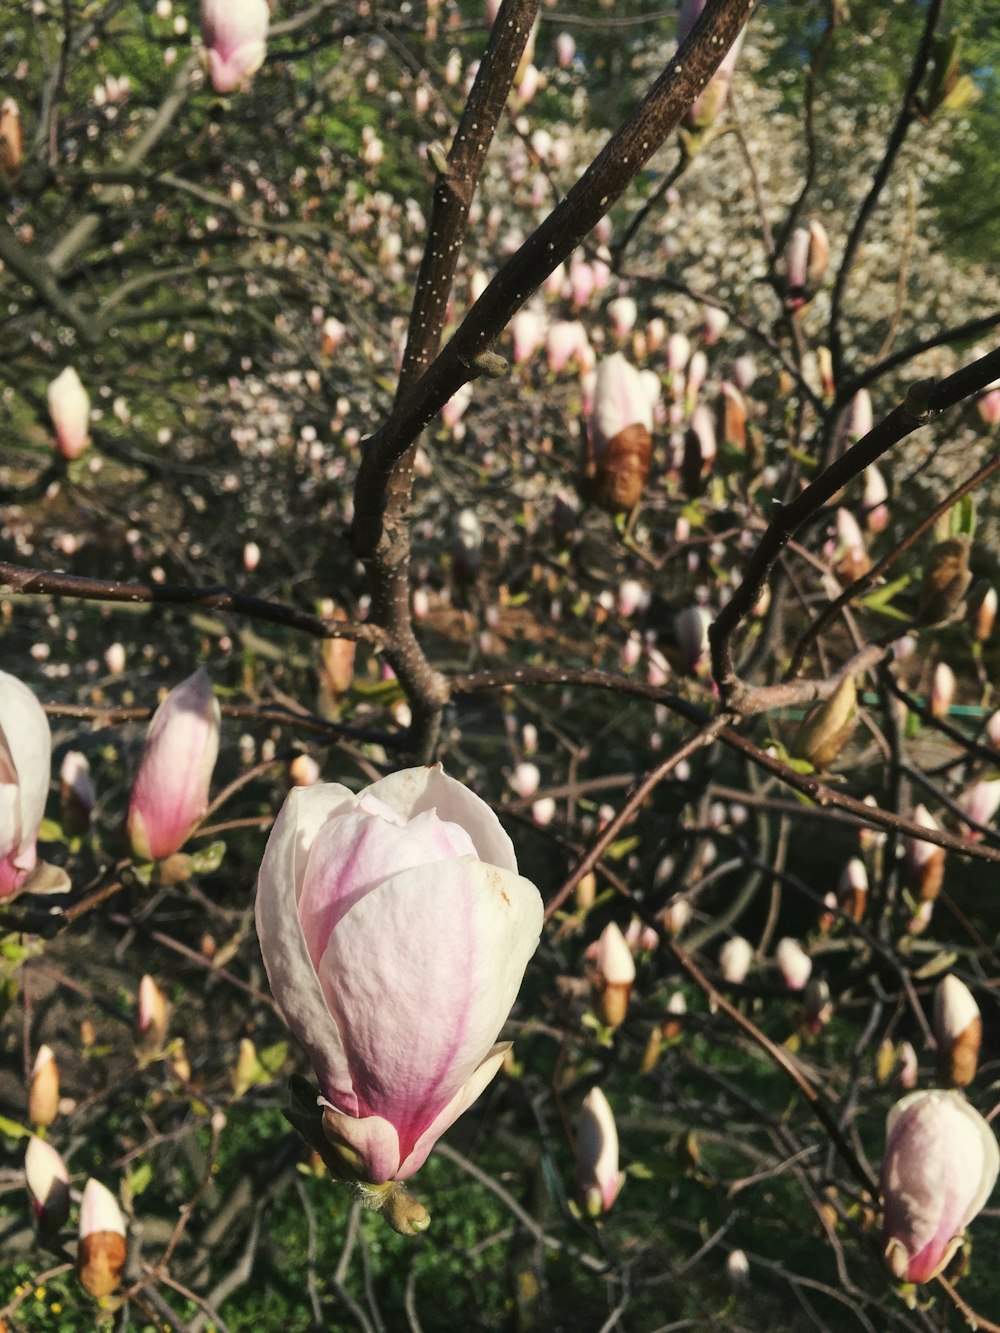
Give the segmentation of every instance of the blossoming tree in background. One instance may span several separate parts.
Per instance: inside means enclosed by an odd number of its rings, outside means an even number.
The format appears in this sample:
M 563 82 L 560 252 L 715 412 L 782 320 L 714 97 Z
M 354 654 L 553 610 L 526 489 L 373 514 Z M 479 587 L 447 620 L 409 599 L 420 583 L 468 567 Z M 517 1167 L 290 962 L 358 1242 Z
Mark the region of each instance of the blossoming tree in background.
M 996 609 L 1000 294 L 989 154 L 998 115 L 990 6 L 708 2 L 557 5 L 537 1 L 388 3 L 39 3 L 0 10 L 7 56 L 0 93 L 0 346 L 4 355 L 0 634 L 1 1132 L 10 1151 L 0 1223 L 12 1264 L 0 1306 L 7 1327 L 321 1327 L 956 1328 L 997 1318 L 994 1104 L 998 1021 Z

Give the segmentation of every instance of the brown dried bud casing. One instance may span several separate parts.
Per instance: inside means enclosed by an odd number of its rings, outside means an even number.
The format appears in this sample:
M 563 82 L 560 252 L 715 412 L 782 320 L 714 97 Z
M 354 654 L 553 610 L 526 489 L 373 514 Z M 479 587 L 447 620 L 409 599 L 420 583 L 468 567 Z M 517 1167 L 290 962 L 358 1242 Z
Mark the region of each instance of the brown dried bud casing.
M 650 471 L 652 448 L 652 440 L 649 430 L 642 424 L 632 423 L 613 437 L 597 458 L 593 479 L 593 498 L 595 503 L 611 513 L 630 511 L 639 503 Z
M 353 681 L 356 650 L 356 645 L 353 640 L 344 638 L 331 638 L 323 640 L 320 651 L 321 657 L 320 667 L 321 685 L 327 690 L 334 700 L 349 690 Z M 336 621 L 346 622 L 348 615 L 340 608 L 327 603 L 320 608 L 321 614 Z
M 818 769 L 826 768 L 834 761 L 852 735 L 857 724 L 856 705 L 857 696 L 853 677 L 846 676 L 828 700 L 811 711 L 804 720 L 795 738 L 794 752 L 797 757 L 805 759 Z
M 98 1300 L 113 1293 L 120 1286 L 127 1253 L 126 1238 L 115 1231 L 96 1231 L 79 1240 L 77 1256 L 77 1272 L 81 1283 L 90 1296 Z
M 607 1027 L 616 1029 L 623 1024 L 627 1015 L 632 988 L 632 983 L 606 982 L 602 985 L 598 981 L 597 992 L 595 997 L 598 1014 Z
M 982 1018 L 975 1018 L 955 1040 L 945 1059 L 942 1051 L 941 1074 L 952 1086 L 959 1088 L 967 1087 L 974 1080 L 978 1066 L 978 1059 L 982 1038 Z
M 917 622 L 924 626 L 945 624 L 961 613 L 971 579 L 969 564 L 970 538 L 964 534 L 935 544 L 930 552 L 922 583 Z

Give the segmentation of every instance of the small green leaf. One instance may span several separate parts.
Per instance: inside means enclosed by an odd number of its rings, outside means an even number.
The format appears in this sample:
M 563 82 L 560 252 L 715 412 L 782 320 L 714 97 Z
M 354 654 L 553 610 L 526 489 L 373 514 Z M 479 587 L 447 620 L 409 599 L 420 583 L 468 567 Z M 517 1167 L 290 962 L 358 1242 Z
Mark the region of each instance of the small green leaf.
M 225 841 L 214 841 L 206 847 L 200 849 L 192 854 L 190 858 L 192 874 L 210 874 L 219 869 L 226 851 Z
M 31 1133 L 30 1129 L 20 1123 L 0 1115 L 0 1134 L 13 1139 L 18 1139 L 26 1137 L 30 1137 Z

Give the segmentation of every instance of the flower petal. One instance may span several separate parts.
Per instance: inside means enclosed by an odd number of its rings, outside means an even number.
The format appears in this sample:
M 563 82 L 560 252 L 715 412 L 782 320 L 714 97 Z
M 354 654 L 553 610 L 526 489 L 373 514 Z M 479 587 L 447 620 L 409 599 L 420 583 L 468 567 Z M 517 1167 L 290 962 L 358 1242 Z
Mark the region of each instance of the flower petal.
M 418 1138 L 412 1150 L 401 1163 L 396 1175 L 399 1180 L 407 1179 L 419 1169 L 440 1137 L 478 1098 L 502 1067 L 505 1054 L 513 1043 L 505 1042 L 495 1045 L 466 1082 Z
M 350 1113 L 357 1108 L 338 1026 L 329 1011 L 300 926 L 297 904 L 297 885 L 303 881 L 310 848 L 321 826 L 334 813 L 352 808 L 356 797 L 346 788 L 334 783 L 318 786 L 295 789 L 290 793 L 275 822 L 266 847 L 258 879 L 256 922 L 261 949 L 272 992 L 278 999 L 284 1019 L 305 1048 L 326 1096 L 335 1097 L 341 1109 Z
M 321 986 L 346 1050 L 359 1115 L 382 1115 L 398 1128 L 401 1157 L 406 1160 L 420 1137 L 474 1073 L 494 1041 L 515 1000 L 525 968 L 536 947 L 542 924 L 542 903 L 536 887 L 527 880 L 468 857 L 405 871 L 376 887 L 344 916 L 332 936 L 319 968 Z M 351 1110 L 325 1088 L 326 1095 L 343 1110 Z
M 392 774 L 369 787 L 364 794 L 375 797 L 408 819 L 426 810 L 436 809 L 440 819 L 461 826 L 470 835 L 480 860 L 516 874 L 517 866 L 513 845 L 491 808 L 461 783 L 447 776 L 439 764 L 432 767 L 409 768 Z
M 333 1142 L 340 1140 L 361 1158 L 358 1169 L 365 1183 L 380 1184 L 396 1177 L 400 1162 L 399 1138 L 395 1127 L 388 1121 L 378 1116 L 356 1117 L 342 1113 L 328 1103 L 324 1103 L 323 1124 L 325 1134 Z
M 381 882 L 405 870 L 476 853 L 470 837 L 460 826 L 440 820 L 434 810 L 427 810 L 406 823 L 389 807 L 366 793 L 358 803 L 358 808 L 327 821 L 315 836 L 298 899 L 299 916 L 312 963 L 317 968 L 332 931 L 346 912 Z M 389 816 L 382 817 L 379 807 Z

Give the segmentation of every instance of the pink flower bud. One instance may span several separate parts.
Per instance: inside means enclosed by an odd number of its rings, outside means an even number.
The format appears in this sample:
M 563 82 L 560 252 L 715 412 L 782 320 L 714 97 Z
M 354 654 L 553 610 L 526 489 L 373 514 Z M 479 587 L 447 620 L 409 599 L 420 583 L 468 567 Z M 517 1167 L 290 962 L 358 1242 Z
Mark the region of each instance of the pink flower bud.
M 201 0 L 201 28 L 205 46 L 205 64 L 214 90 L 220 94 L 227 94 L 248 83 L 264 61 L 269 20 L 268 0 Z
M 604 929 L 599 939 L 596 953 L 594 982 L 598 1009 L 602 1019 L 609 1027 L 616 1028 L 622 1024 L 626 1016 L 635 973 L 635 965 L 631 951 L 623 933 L 615 922 L 610 922 Z
M 529 799 L 535 795 L 540 784 L 541 775 L 539 770 L 535 764 L 528 762 L 521 762 L 515 768 L 510 779 L 510 785 L 517 795 L 523 799 Z
M 259 564 L 261 556 L 261 551 L 259 546 L 256 542 L 250 541 L 245 544 L 243 554 L 243 561 L 245 570 L 249 573 L 253 572 Z
M 930 698 L 930 713 L 936 718 L 946 718 L 953 702 L 957 683 L 954 673 L 948 664 L 940 661 L 935 668 Z
M 707 662 L 710 647 L 708 633 L 714 617 L 706 608 L 699 606 L 691 606 L 675 615 L 674 626 L 681 658 L 684 666 L 690 673 L 695 674 L 702 670 Z
M 594 294 L 596 286 L 596 279 L 593 266 L 578 258 L 574 258 L 570 264 L 568 275 L 569 292 L 574 310 L 579 310 L 587 306 Z
M 985 725 L 985 732 L 988 743 L 995 749 L 1000 749 L 1000 711 L 996 711 L 990 716 Z
M 841 877 L 837 892 L 837 901 L 844 912 L 855 921 L 861 921 L 864 914 L 867 901 L 869 883 L 865 864 L 860 858 L 854 857 L 849 860 Z
M 49 411 L 56 434 L 56 445 L 59 453 L 68 460 L 74 459 L 81 454 L 89 442 L 90 399 L 75 368 L 68 366 L 48 386 L 47 395 Z
M 513 1003 L 542 927 L 542 903 L 536 887 L 518 875 L 513 848 L 490 807 L 437 767 L 403 769 L 356 795 L 336 783 L 291 791 L 270 834 L 258 880 L 257 929 L 271 988 L 281 1012 L 308 1054 L 321 1086 L 325 1140 L 356 1179 L 374 1184 L 407 1178 L 421 1166 L 437 1139 L 478 1096 L 500 1068 L 507 1045 L 492 1045 Z
M 321 352 L 326 356 L 332 356 L 344 342 L 348 331 L 346 326 L 339 320 L 331 316 L 324 321 L 321 331 Z
M 702 339 L 706 345 L 711 346 L 716 343 L 728 327 L 730 320 L 728 313 L 717 307 L 705 305 L 702 309 Z
M 178 850 L 207 809 L 210 782 L 218 751 L 221 721 L 219 705 L 206 672 L 202 669 L 169 692 L 152 717 L 138 774 L 132 788 L 127 825 L 134 854 L 142 860 L 162 861 Z
M 544 797 L 537 800 L 532 804 L 531 811 L 532 819 L 536 825 L 542 828 L 548 827 L 553 821 L 557 812 L 556 800 L 551 797 Z
M 667 339 L 667 366 L 670 376 L 678 376 L 684 370 L 688 363 L 691 351 L 690 340 L 684 335 L 680 333 L 674 333 Z
M 582 349 L 588 346 L 586 333 L 580 321 L 559 320 L 552 323 L 546 336 L 546 355 L 549 369 L 552 374 L 560 374 L 566 367 L 575 357 L 579 366 Z
M 546 321 L 544 316 L 531 308 L 521 308 L 513 318 L 510 325 L 513 342 L 513 357 L 515 364 L 522 364 L 531 358 L 545 340 Z
M 797 940 L 787 937 L 779 941 L 775 951 L 775 961 L 789 990 L 797 991 L 803 989 L 808 981 L 812 970 L 812 960 Z
M 910 1041 L 905 1041 L 900 1045 L 899 1056 L 900 1065 L 899 1076 L 900 1086 L 907 1090 L 915 1088 L 919 1073 L 919 1063 L 915 1049 Z
M 626 296 L 621 296 L 608 303 L 607 310 L 616 337 L 620 339 L 626 339 L 635 326 L 638 314 L 637 304 L 633 298 Z
M 726 104 L 745 29 L 741 30 L 733 44 L 726 53 L 721 64 L 709 83 L 686 114 L 684 124 L 695 129 L 707 129 L 716 119 Z M 705 6 L 705 0 L 682 0 L 678 23 L 678 42 L 682 44 L 695 25 Z
M 885 530 L 889 520 L 889 510 L 886 502 L 888 498 L 888 487 L 880 470 L 873 464 L 864 471 L 864 485 L 863 502 L 867 527 L 874 533 L 879 533 Z
M 611 1208 L 625 1180 L 624 1174 L 619 1172 L 619 1148 L 617 1130 L 612 1110 L 600 1087 L 594 1087 L 584 1099 L 577 1121 L 576 1170 L 578 1195 L 586 1212 L 590 1217 L 596 1217 Z
M 14 676 L 0 670 L 0 901 L 13 896 L 22 889 L 37 864 L 37 835 L 44 813 L 50 778 L 51 738 L 47 717 L 32 691 Z
M 747 940 L 740 936 L 733 936 L 722 945 L 719 954 L 719 965 L 722 976 L 727 983 L 734 985 L 742 984 L 748 974 L 753 961 L 753 948 Z
M 964 813 L 973 825 L 989 825 L 1000 808 L 1000 779 L 984 779 L 977 782 L 962 794 L 958 803 Z M 970 828 L 967 836 L 974 841 L 983 835 L 975 828 Z
M 958 1091 L 927 1090 L 910 1093 L 894 1106 L 887 1117 L 887 1143 L 880 1184 L 884 1202 L 883 1236 L 886 1264 L 893 1276 L 902 1282 L 925 1283 L 944 1270 L 963 1241 L 963 1229 L 978 1214 L 991 1194 L 1000 1170 L 1000 1152 L 992 1128 Z
M 595 446 L 600 454 L 627 426 L 639 424 L 651 433 L 653 427 L 653 414 L 648 391 L 640 373 L 619 351 L 601 360 L 598 366 L 593 419 Z
M 1000 387 L 993 386 L 986 391 L 977 403 L 977 409 L 982 420 L 988 427 L 993 427 L 1000 423 Z
M 690 922 L 693 913 L 691 905 L 687 898 L 679 895 L 671 899 L 661 913 L 660 918 L 667 933 L 672 936 L 679 936 Z
M 62 820 L 66 831 L 75 834 L 81 832 L 87 827 L 96 798 L 88 760 L 81 751 L 67 751 L 63 758 L 60 770 L 60 800 Z
M 47 1142 L 33 1134 L 29 1139 L 24 1162 L 26 1183 L 29 1192 L 36 1221 L 43 1234 L 52 1235 L 59 1230 L 68 1215 L 70 1199 L 69 1190 L 69 1173 L 58 1151 Z
M 108 1189 L 93 1177 L 87 1181 L 81 1200 L 77 1260 L 77 1270 L 82 1285 L 93 1298 L 100 1299 L 115 1291 L 120 1284 L 126 1257 L 125 1224 L 118 1202 Z
M 576 52 L 576 42 L 569 32 L 560 32 L 556 38 L 556 53 L 559 66 L 564 69 L 568 68 L 572 65 Z
M 977 1068 L 982 1035 L 982 1023 L 979 1007 L 967 986 L 956 976 L 948 973 L 934 990 L 934 1033 L 938 1048 L 938 1066 L 941 1077 L 953 1086 L 966 1087 L 973 1081 Z
M 126 654 L 124 646 L 118 642 L 110 644 L 105 653 L 105 663 L 111 675 L 121 675 L 124 671 L 126 663 Z

